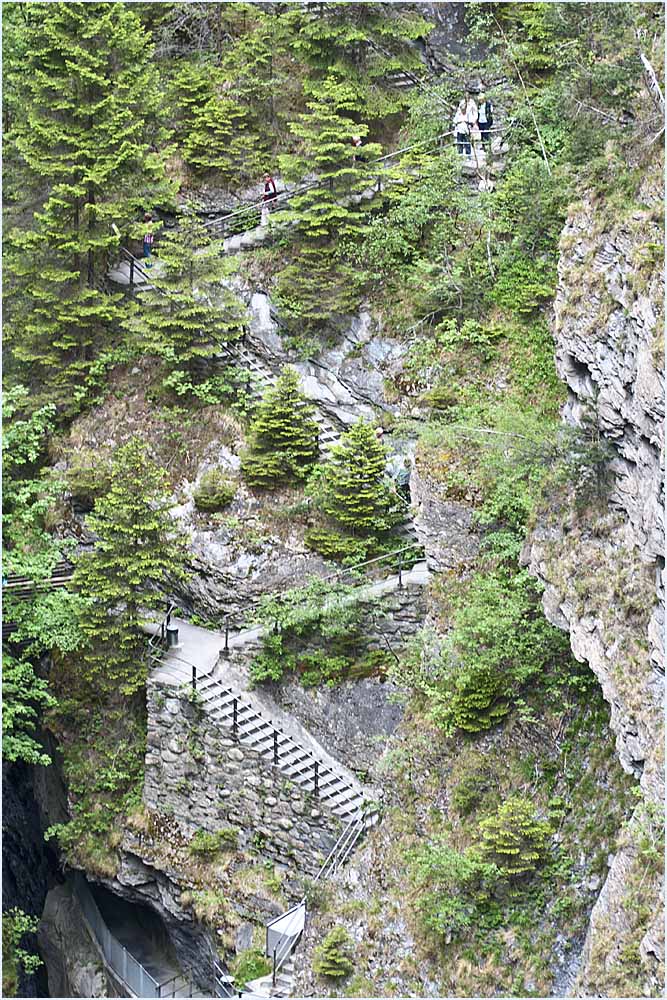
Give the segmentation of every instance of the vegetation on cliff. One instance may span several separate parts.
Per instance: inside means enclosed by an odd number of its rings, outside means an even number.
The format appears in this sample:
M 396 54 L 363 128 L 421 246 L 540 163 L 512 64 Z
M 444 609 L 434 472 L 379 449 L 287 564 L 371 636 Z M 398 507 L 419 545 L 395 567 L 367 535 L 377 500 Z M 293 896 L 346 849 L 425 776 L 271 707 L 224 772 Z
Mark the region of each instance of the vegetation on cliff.
M 68 861 L 110 878 L 131 822 L 140 825 L 146 730 L 147 635 L 169 598 L 182 594 L 197 614 L 197 595 L 186 587 L 189 542 L 177 522 L 191 502 L 211 527 L 236 525 L 247 552 L 282 518 L 298 539 L 300 556 L 349 565 L 398 548 L 406 506 L 387 472 L 393 443 L 416 440 L 415 462 L 446 503 L 465 505 L 482 545 L 475 563 L 442 573 L 430 590 L 430 628 L 398 656 L 369 652 L 366 613 L 347 586 L 301 579 L 260 601 L 260 618 L 274 626 L 251 670 L 257 685 L 297 671 L 308 687 L 369 675 L 397 682 L 407 707 L 396 743 L 379 755 L 390 790 L 389 893 L 417 946 L 401 975 L 417 993 L 430 975 L 457 994 L 547 994 L 554 982 L 548 953 L 565 934 L 561 965 L 579 942 L 616 835 L 635 800 L 612 757 L 607 713 L 590 674 L 573 660 L 566 639 L 541 613 L 541 592 L 520 561 L 522 546 L 541 509 L 575 493 L 574 538 L 589 510 L 607 503 L 609 456 L 591 411 L 570 436 L 558 424 L 565 392 L 556 375 L 548 320 L 556 289 L 559 239 L 569 207 L 585 186 L 607 208 L 637 201 L 642 172 L 655 154 L 662 118 L 645 76 L 659 68 L 663 10 L 656 4 L 466 3 L 463 54 L 435 53 L 426 43 L 432 26 L 408 4 L 8 3 L 3 4 L 5 167 L 5 337 L 4 470 L 5 620 L 10 630 L 3 675 L 5 757 L 46 766 L 39 717 L 59 740 L 71 821 L 53 828 Z M 257 403 L 253 376 L 232 358 L 250 323 L 247 305 L 259 289 L 276 305 L 282 365 L 348 345 L 345 335 L 362 303 L 402 360 L 382 370 L 386 408 L 367 420 L 369 402 L 327 455 L 319 451 L 319 425 L 295 367 L 286 368 Z M 252 210 L 267 171 L 292 193 L 271 207 L 267 244 L 232 261 L 201 216 L 248 208 L 224 233 L 256 227 L 261 214 Z M 355 915 L 339 898 L 312 966 L 327 982 L 358 973 L 345 989 L 374 995 L 364 972 L 367 942 L 351 960 L 347 927 Z M 451 138 L 451 121 L 463 90 L 488 88 L 496 112 L 491 145 L 462 158 Z M 146 235 L 145 212 L 155 215 L 155 247 L 140 289 L 124 285 L 122 267 Z M 648 922 L 638 891 L 656 848 L 655 816 L 646 815 L 632 901 L 639 936 Z M 646 961 L 633 942 L 610 988 L 642 991 Z M 210 864 L 229 844 L 204 830 L 189 843 L 187 864 Z M 191 899 L 196 916 L 213 924 L 226 903 L 198 882 Z M 263 966 L 251 949 L 235 970 L 241 983 Z M 637 282 L 656 264 L 655 244 L 648 242 L 637 268 Z M 61 565 L 74 572 L 68 588 L 50 586 Z M 253 531 L 235 516 L 253 510 Z M 9 932 L 26 927 L 14 913 Z

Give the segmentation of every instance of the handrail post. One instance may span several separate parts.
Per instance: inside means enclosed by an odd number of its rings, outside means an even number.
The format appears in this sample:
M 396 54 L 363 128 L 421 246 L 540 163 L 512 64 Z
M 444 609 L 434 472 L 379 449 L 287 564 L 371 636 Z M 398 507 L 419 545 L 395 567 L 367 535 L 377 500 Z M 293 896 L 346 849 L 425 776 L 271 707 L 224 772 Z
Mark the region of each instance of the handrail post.
M 229 628 L 227 625 L 225 628 L 225 638 L 224 653 L 227 655 L 229 652 Z
M 233 702 L 233 722 L 232 726 L 233 738 L 238 740 L 238 699 L 234 697 Z
M 402 574 L 403 558 L 402 553 L 399 553 L 398 560 L 398 586 L 400 590 L 403 587 Z
M 277 730 L 274 729 L 273 736 L 273 762 L 276 767 L 278 764 L 278 735 Z
M 129 276 L 129 287 L 132 288 L 134 284 L 134 278 L 135 260 L 133 255 L 130 259 Z
M 273 951 L 273 961 L 272 982 L 272 986 L 276 986 L 276 964 L 277 946 Z
M 195 664 L 192 664 L 192 687 L 193 691 L 196 691 L 197 683 L 197 672 Z
M 314 793 L 315 797 L 319 797 L 319 763 L 316 759 L 314 762 Z

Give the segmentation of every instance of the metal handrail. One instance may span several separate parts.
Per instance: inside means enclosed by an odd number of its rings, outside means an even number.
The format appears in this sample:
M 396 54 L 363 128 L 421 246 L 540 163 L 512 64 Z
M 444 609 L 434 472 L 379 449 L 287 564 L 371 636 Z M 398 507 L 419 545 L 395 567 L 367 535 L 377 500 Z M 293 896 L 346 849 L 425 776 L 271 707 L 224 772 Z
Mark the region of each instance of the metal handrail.
M 428 152 L 439 147 L 440 140 L 450 135 L 456 134 L 455 130 L 448 130 L 433 137 L 418 141 L 407 146 L 375 158 L 367 162 L 367 166 L 371 167 L 403 154 L 430 142 L 436 144 L 425 151 Z M 206 228 L 210 227 L 223 226 L 227 222 L 242 215 L 257 211 L 267 203 L 262 199 L 236 209 L 226 215 L 210 220 L 203 224 Z M 324 182 L 318 179 L 304 184 L 291 190 L 286 188 L 275 196 L 270 203 L 274 205 L 278 202 L 288 201 L 292 197 L 310 190 L 325 187 L 328 182 Z M 489 132 L 501 130 L 499 129 L 490 129 Z

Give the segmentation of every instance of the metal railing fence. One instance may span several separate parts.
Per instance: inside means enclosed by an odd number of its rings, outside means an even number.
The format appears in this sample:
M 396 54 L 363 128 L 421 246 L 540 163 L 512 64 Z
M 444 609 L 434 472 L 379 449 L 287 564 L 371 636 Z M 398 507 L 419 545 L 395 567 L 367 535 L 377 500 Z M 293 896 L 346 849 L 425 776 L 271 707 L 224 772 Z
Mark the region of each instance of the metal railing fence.
M 74 878 L 75 892 L 90 931 L 98 944 L 110 969 L 131 991 L 134 996 L 142 998 L 159 998 L 165 995 L 161 991 L 161 986 L 149 972 L 143 967 L 111 933 L 104 920 L 82 875 L 77 873 Z

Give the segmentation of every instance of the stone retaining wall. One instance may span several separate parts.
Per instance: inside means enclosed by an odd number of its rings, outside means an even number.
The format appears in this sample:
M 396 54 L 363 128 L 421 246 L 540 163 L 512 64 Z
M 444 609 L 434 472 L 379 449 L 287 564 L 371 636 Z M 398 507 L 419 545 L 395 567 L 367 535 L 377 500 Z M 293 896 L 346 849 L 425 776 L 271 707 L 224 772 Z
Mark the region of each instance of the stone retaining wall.
M 293 874 L 314 875 L 341 831 L 341 821 L 318 807 L 317 800 L 300 789 L 249 747 L 236 743 L 229 732 L 212 720 L 201 707 L 178 695 L 173 687 L 149 680 L 147 693 L 148 725 L 144 791 L 145 804 L 152 810 L 173 815 L 187 833 L 192 834 L 201 829 L 213 833 L 229 826 L 237 829 L 240 849 L 255 848 L 282 869 Z

